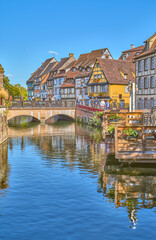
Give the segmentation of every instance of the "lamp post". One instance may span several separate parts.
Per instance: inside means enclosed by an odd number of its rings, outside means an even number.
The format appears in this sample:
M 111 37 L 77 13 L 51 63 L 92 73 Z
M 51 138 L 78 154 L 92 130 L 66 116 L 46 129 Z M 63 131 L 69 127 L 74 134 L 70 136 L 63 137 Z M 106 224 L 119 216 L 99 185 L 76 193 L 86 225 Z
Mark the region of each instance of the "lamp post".
M 133 84 L 131 80 L 128 82 L 128 90 L 130 94 L 130 98 L 129 109 L 130 113 L 133 109 L 133 113 L 135 110 L 135 92 L 137 89 L 137 87 L 134 82 Z
M 129 112 L 133 111 L 132 110 L 132 82 L 131 79 L 128 83 L 128 90 L 130 94 L 129 107 Z

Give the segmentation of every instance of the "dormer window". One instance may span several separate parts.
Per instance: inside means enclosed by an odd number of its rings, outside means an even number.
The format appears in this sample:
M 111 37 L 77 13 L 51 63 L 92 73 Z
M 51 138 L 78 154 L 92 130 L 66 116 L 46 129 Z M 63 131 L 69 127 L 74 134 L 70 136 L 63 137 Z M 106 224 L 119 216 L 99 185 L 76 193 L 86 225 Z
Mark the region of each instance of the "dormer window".
M 75 66 L 73 69 L 73 72 L 77 71 L 76 70 Z
M 96 63 L 96 68 L 100 67 L 99 66 L 99 63 Z
M 90 69 L 88 66 L 88 71 L 89 73 Z
M 126 60 L 126 55 L 123 55 L 123 60 Z
M 127 74 L 124 74 L 124 79 L 127 79 Z
M 85 72 L 85 68 L 83 68 L 83 72 Z
M 150 50 L 149 49 L 149 42 L 147 42 L 146 45 L 146 51 Z

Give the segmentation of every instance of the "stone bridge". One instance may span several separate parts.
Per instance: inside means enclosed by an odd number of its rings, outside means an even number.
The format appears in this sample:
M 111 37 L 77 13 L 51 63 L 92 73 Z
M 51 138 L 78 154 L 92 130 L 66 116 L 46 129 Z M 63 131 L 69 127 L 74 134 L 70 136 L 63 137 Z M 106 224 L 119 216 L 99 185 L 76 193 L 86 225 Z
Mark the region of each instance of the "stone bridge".
M 56 116 L 60 116 L 64 118 L 64 117 L 72 120 L 76 118 L 75 115 L 76 114 L 75 107 L 55 107 L 49 108 L 50 107 L 46 108 L 12 108 L 8 109 L 7 120 L 9 120 L 15 117 L 20 116 L 28 116 L 32 117 L 37 120 L 44 123 L 51 119 L 52 117 Z

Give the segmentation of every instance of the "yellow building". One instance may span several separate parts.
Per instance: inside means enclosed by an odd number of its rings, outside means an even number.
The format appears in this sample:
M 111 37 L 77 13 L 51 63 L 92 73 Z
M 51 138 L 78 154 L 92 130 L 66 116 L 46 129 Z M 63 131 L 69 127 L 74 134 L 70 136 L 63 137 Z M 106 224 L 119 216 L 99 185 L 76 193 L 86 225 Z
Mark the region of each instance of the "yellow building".
M 109 59 L 102 59 L 98 58 L 95 63 L 88 82 L 88 93 L 90 98 L 97 98 L 100 100 L 102 99 L 111 101 L 109 103 L 116 102 L 118 106 L 122 108 L 123 107 L 128 107 L 129 103 L 128 81 L 129 83 L 130 79 L 133 83 L 135 80 L 135 66 L 132 62 L 128 61 L 117 60 Z

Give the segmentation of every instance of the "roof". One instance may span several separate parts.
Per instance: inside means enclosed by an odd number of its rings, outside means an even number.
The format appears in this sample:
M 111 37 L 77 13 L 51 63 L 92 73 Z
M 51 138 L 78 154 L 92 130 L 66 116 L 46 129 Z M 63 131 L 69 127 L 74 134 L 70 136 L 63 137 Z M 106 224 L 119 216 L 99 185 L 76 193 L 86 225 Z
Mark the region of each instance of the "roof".
M 68 75 L 69 71 L 67 72 L 65 71 L 64 73 L 60 73 L 56 74 L 53 78 L 67 77 L 66 76 Z M 69 63 L 70 64 L 65 67 L 66 68 L 64 68 L 60 70 L 65 70 L 69 69 L 73 66 L 76 61 L 71 61 L 73 62 Z
M 130 53 L 129 57 L 128 55 L 126 59 L 128 61 L 133 61 L 135 56 L 137 56 L 137 54 L 139 54 L 143 51 L 144 47 L 143 44 L 142 46 L 138 46 L 138 47 L 127 50 L 122 52 L 122 54 L 119 58 L 119 60 L 123 60 L 123 55 L 125 55 L 129 53 Z
M 31 82 L 40 75 L 43 71 L 49 64 L 53 58 L 50 58 L 48 59 L 43 63 L 42 64 L 31 76 L 27 81 L 27 82 Z
M 135 82 L 135 78 L 133 74 L 131 73 L 135 73 L 135 65 L 130 61 L 115 60 L 111 59 L 104 59 L 98 58 L 99 63 L 103 71 L 107 81 L 111 84 L 123 84 L 127 85 L 130 80 L 132 80 L 132 82 Z M 125 80 L 124 78 L 121 73 L 121 72 L 126 75 L 127 75 L 127 78 Z
M 74 87 L 75 87 L 75 84 L 70 84 L 72 83 L 69 84 L 65 82 L 61 85 L 60 89 L 61 88 Z
M 150 41 L 156 34 L 156 31 L 153 35 L 143 42 L 145 43 Z
M 112 57 L 109 51 L 108 48 L 104 48 L 102 49 L 94 50 L 89 53 L 83 54 L 81 54 L 76 62 L 73 67 L 77 67 L 79 66 L 84 67 L 91 66 L 93 63 L 94 65 L 94 63 L 97 58 L 101 58 L 104 53 L 105 55 L 105 50 L 106 52 L 107 50 L 111 57 Z
M 91 72 L 92 71 L 87 71 L 89 72 L 79 72 L 78 76 L 77 74 L 76 77 L 77 78 L 89 77 Z
M 69 60 L 69 57 L 65 58 L 62 58 L 60 62 L 52 69 L 52 72 L 54 72 L 63 66 L 65 62 Z
M 45 70 L 40 76 L 41 77 L 49 72 L 53 69 L 55 65 L 57 65 L 58 62 L 56 61 L 57 62 L 53 62 L 48 65 L 48 66 Z
M 71 69 L 69 72 L 68 70 L 68 74 L 66 78 L 67 79 L 71 79 L 76 77 L 79 73 L 80 72 L 76 70 L 74 73 Z
M 143 56 L 147 56 L 145 55 L 156 53 L 156 37 L 155 39 L 148 51 L 146 51 L 146 45 L 145 45 L 143 50 L 142 53 L 135 57 L 135 59 L 139 58 Z
M 101 58 L 103 55 L 104 53 L 105 55 L 105 51 L 108 51 L 110 55 L 111 55 L 108 49 L 109 48 L 102 48 L 104 49 L 94 50 L 90 53 L 87 55 L 87 58 L 83 65 L 85 67 L 89 66 L 90 65 L 94 64 L 94 63 L 97 58 Z
M 49 76 L 47 80 L 49 80 L 53 79 L 53 73 L 60 69 L 69 59 L 69 57 L 65 58 L 62 58 L 60 62 L 51 70 Z

